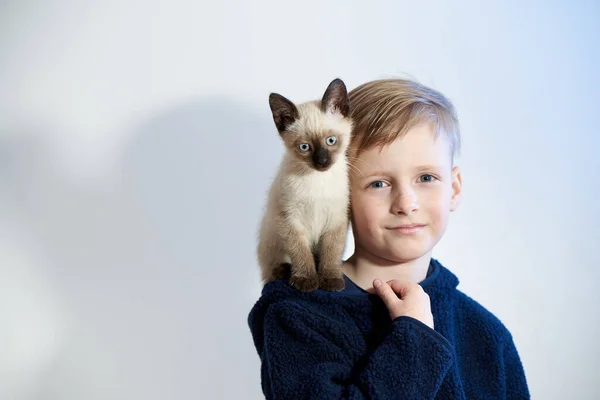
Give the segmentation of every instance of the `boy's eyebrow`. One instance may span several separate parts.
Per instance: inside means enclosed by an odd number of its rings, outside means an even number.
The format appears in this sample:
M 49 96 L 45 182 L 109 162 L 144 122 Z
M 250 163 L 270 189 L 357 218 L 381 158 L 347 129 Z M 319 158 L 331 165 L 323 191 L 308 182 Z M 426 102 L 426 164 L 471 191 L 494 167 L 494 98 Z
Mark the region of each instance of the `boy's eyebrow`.
M 360 178 L 361 180 L 368 179 L 375 176 L 379 176 L 384 177 L 394 175 L 391 172 L 383 170 L 378 170 L 361 175 Z M 421 172 L 439 172 L 443 169 L 441 166 L 431 165 L 424 165 L 422 166 L 415 167 L 414 171 L 418 173 Z
M 385 171 L 373 171 L 375 172 L 370 172 L 366 174 L 363 174 L 360 178 L 361 180 L 370 178 L 374 176 L 387 176 L 391 175 L 389 172 Z
M 443 168 L 442 167 L 434 165 L 424 165 L 416 168 L 414 169 L 418 172 L 431 171 L 439 171 Z

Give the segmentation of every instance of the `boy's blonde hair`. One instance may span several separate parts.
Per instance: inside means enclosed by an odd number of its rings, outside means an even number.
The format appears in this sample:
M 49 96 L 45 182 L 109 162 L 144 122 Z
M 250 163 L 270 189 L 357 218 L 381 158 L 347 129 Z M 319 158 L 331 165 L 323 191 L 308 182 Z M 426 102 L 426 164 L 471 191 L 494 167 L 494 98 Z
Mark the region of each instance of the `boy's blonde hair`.
M 444 95 L 415 81 L 403 79 L 382 79 L 365 83 L 349 92 L 351 111 L 350 115 L 353 121 L 352 142 L 353 154 L 357 156 L 363 151 L 368 150 L 376 146 L 384 146 L 405 135 L 408 130 L 421 123 L 427 122 L 432 123 L 437 135 L 446 134 L 450 143 L 452 160 L 457 155 L 460 149 L 460 136 L 458 120 L 454 106 Z

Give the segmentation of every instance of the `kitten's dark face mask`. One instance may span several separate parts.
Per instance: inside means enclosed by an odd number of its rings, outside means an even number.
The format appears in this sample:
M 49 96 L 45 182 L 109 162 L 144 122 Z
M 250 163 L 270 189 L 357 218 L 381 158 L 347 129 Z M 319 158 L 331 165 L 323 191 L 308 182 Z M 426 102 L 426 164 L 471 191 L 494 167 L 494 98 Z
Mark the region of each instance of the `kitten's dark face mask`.
M 319 145 L 315 150 L 312 155 L 312 160 L 315 168 L 319 170 L 326 169 L 330 166 L 330 156 L 328 151 Z
M 289 140 L 291 137 L 284 137 L 287 147 L 295 151 L 296 156 L 309 168 L 319 171 L 326 171 L 334 165 L 339 158 L 339 154 L 345 151 L 344 141 L 347 139 L 331 131 L 323 132 L 308 134 L 302 134 L 290 133 L 296 136 L 295 140 Z

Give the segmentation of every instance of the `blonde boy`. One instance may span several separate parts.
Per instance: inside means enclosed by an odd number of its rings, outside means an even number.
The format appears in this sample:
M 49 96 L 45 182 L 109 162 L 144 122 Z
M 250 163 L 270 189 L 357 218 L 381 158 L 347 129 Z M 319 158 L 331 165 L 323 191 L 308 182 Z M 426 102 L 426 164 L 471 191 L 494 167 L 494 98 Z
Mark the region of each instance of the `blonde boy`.
M 343 265 L 346 286 L 343 291 L 333 293 L 320 290 L 310 293 L 301 293 L 282 280 L 269 283 L 250 313 L 248 321 L 261 362 L 261 384 L 266 398 L 293 398 L 464 399 L 484 399 L 530 398 L 522 364 L 510 333 L 494 315 L 457 289 L 458 278 L 431 256 L 433 249 L 445 232 L 449 215 L 460 203 L 462 181 L 459 167 L 453 162 L 460 145 L 458 120 L 452 103 L 439 92 L 411 80 L 391 79 L 368 82 L 350 92 L 351 114 L 354 124 L 353 139 L 349 154 L 351 165 L 351 219 L 356 251 Z

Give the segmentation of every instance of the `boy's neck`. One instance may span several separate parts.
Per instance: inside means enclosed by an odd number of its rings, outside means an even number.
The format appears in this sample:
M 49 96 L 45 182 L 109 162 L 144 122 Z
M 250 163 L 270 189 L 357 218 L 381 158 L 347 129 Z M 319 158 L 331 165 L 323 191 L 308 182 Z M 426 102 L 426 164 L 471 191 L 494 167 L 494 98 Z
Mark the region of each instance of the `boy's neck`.
M 384 281 L 395 279 L 404 282 L 415 283 L 419 283 L 426 279 L 431 259 L 431 251 L 427 253 L 419 258 L 409 261 L 400 263 L 394 263 L 387 260 L 383 260 L 368 254 L 363 254 L 358 248 L 353 255 L 342 264 L 342 270 L 352 281 L 362 288 L 366 290 L 372 287 L 373 280 L 378 278 Z

